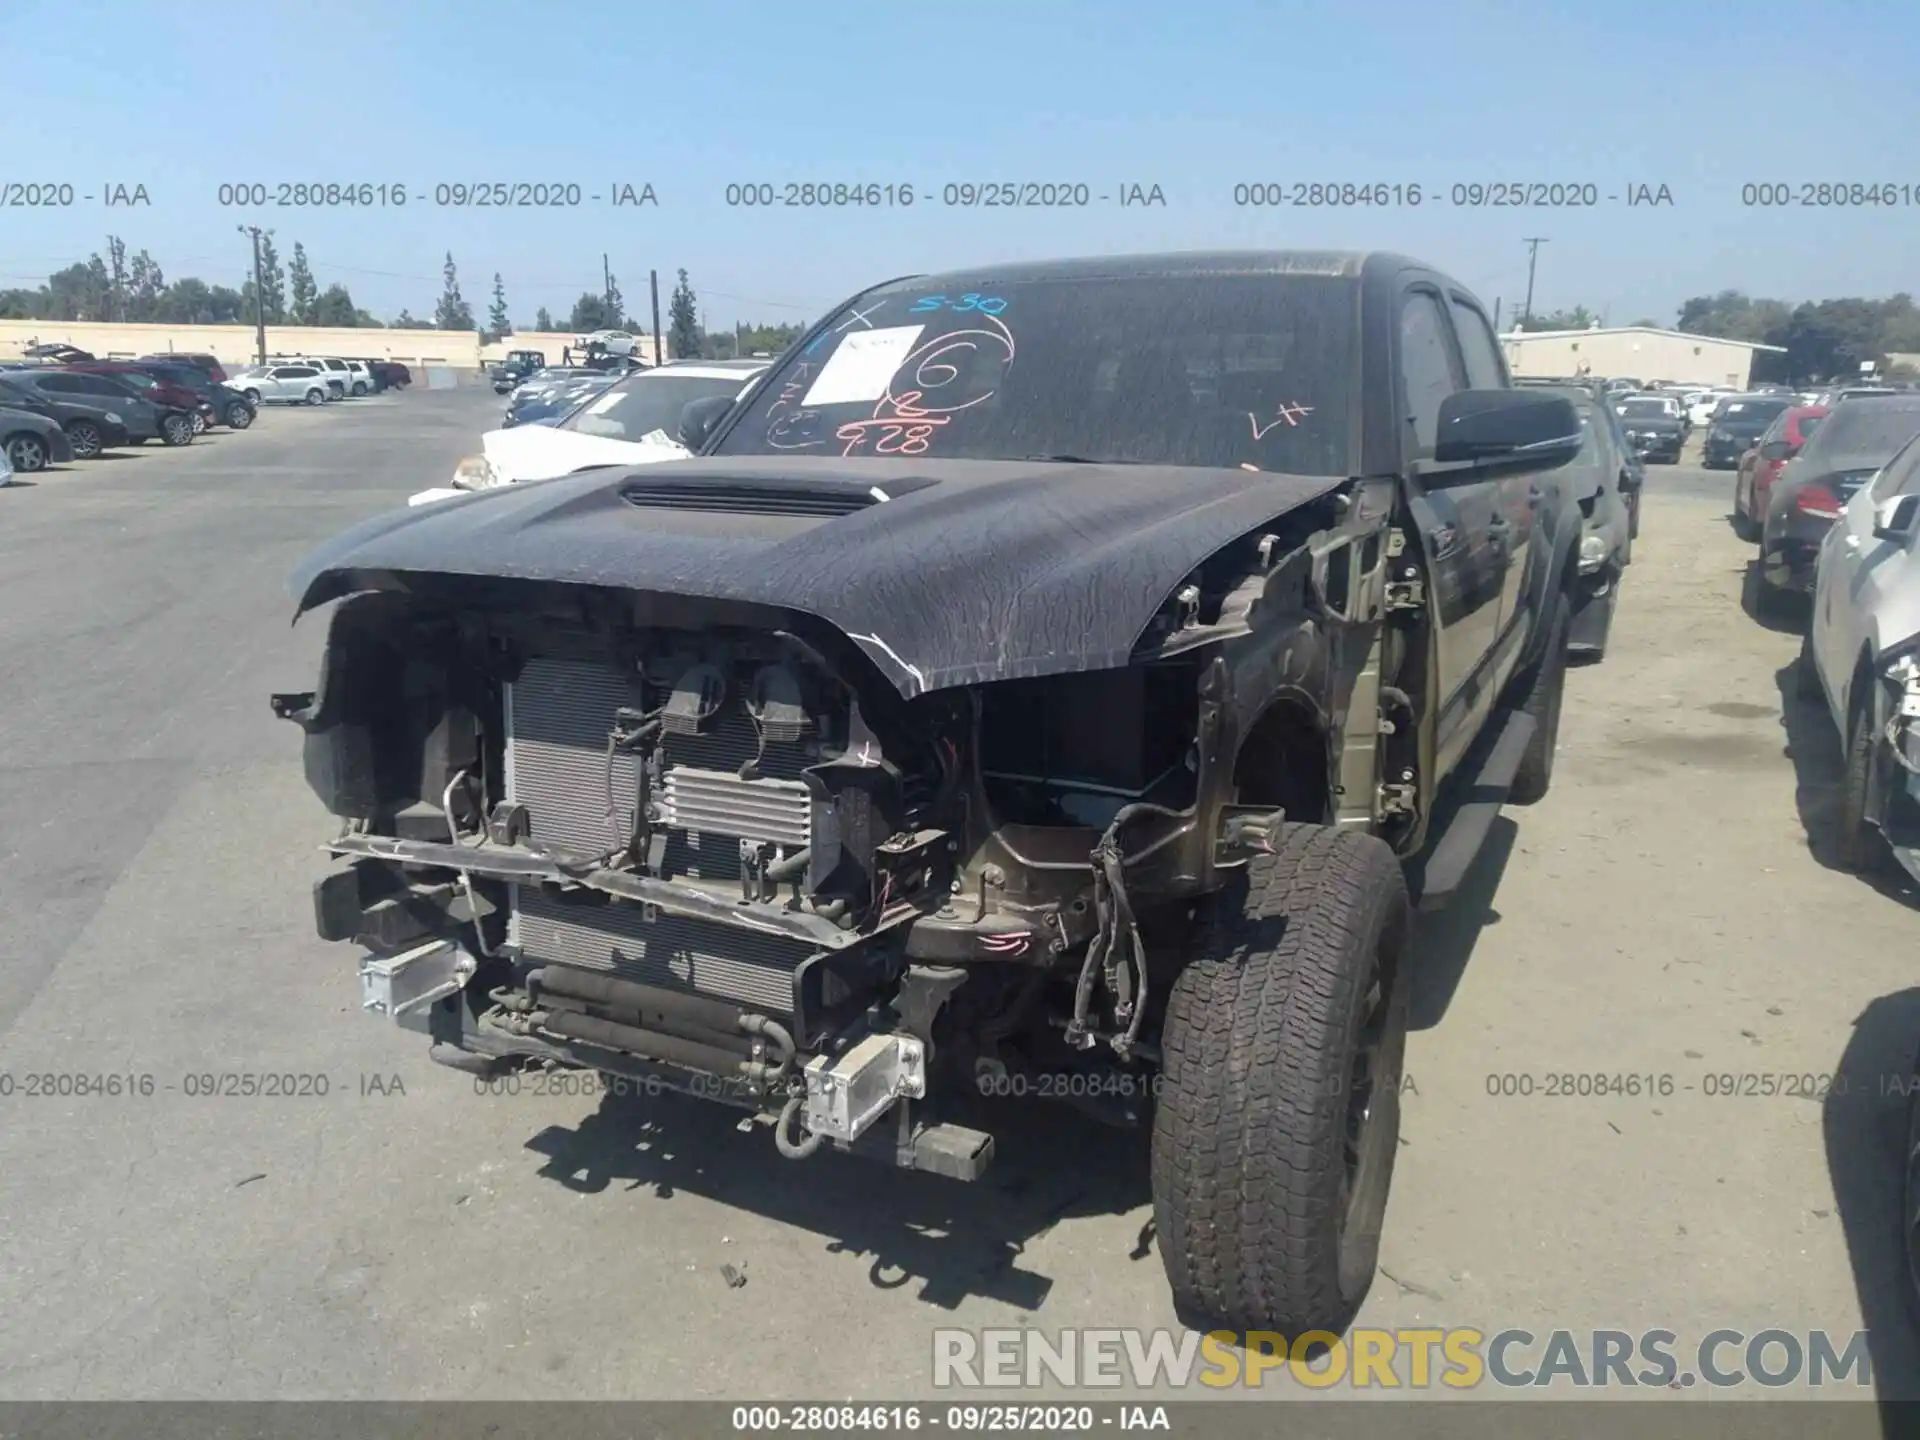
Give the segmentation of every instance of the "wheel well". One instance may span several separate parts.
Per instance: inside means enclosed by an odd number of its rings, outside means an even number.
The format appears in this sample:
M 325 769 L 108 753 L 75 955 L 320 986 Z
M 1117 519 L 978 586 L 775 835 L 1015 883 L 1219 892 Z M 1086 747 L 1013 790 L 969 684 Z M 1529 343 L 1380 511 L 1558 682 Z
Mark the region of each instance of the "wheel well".
M 1289 819 L 1324 823 L 1332 817 L 1332 794 L 1328 735 L 1317 711 L 1303 702 L 1283 698 L 1268 705 L 1249 728 L 1236 757 L 1233 775 L 1239 803 L 1283 808 Z

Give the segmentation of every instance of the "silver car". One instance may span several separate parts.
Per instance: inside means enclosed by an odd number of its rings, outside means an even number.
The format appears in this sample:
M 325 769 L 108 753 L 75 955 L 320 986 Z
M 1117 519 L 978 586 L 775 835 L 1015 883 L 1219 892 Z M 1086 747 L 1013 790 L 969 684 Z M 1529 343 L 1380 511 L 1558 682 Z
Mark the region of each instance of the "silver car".
M 328 381 L 317 365 L 287 363 L 254 368 L 242 372 L 226 382 L 256 405 L 267 402 L 298 403 L 318 405 L 327 400 Z

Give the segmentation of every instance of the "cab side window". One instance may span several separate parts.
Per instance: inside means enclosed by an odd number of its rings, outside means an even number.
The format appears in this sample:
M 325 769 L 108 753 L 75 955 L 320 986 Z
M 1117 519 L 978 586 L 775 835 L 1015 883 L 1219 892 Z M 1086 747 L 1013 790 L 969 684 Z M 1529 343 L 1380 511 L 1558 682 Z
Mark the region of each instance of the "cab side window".
M 1506 387 L 1507 381 L 1499 350 L 1488 321 L 1476 308 L 1455 297 L 1450 302 L 1458 341 L 1465 366 L 1468 389 L 1498 389 Z
M 1404 414 L 1412 425 L 1419 459 L 1431 459 L 1436 445 L 1439 411 L 1444 398 L 1463 387 L 1456 373 L 1445 315 L 1437 295 L 1428 291 L 1414 291 L 1403 300 L 1400 325 L 1400 374 Z

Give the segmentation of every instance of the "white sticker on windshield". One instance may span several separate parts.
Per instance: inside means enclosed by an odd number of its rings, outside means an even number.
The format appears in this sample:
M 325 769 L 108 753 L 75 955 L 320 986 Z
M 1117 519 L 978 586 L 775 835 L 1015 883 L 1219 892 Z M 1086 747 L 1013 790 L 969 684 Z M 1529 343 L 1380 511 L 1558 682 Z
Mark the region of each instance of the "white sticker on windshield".
M 845 335 L 800 403 L 805 407 L 878 401 L 924 328 L 923 324 L 855 331 Z
M 593 415 L 601 414 L 616 406 L 623 397 L 622 393 L 615 391 L 602 396 L 589 407 L 586 413 Z

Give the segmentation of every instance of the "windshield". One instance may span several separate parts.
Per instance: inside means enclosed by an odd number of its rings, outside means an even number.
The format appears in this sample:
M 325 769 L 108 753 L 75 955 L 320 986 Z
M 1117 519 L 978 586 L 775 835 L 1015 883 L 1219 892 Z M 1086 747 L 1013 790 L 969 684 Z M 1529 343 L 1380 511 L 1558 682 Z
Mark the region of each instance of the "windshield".
M 1348 474 L 1357 296 L 1351 280 L 1323 276 L 1198 274 L 1087 278 L 1044 274 L 1014 282 L 902 280 L 868 292 L 833 316 L 805 350 L 788 355 L 711 453 L 918 456 L 961 459 L 1069 458 L 1089 461 L 1233 467 L 1312 475 Z
M 1722 425 L 1731 428 L 1751 427 L 1757 428 L 1769 423 L 1788 407 L 1785 401 L 1728 401 L 1722 408 L 1717 418 Z
M 1619 412 L 1629 419 L 1655 419 L 1668 417 L 1670 413 L 1665 402 L 1657 400 L 1636 400 L 1622 403 Z
M 730 398 L 741 391 L 747 377 L 736 375 L 713 377 L 681 375 L 649 371 L 619 382 L 564 421 L 558 428 L 635 443 L 656 430 L 677 441 L 680 415 L 687 403 L 722 395 Z
M 1809 467 L 1834 462 L 1838 468 L 1856 468 L 1889 460 L 1920 428 L 1920 405 L 1898 400 L 1876 400 L 1868 402 L 1846 402 L 1836 408 L 1819 428 L 1818 434 L 1801 452 Z

